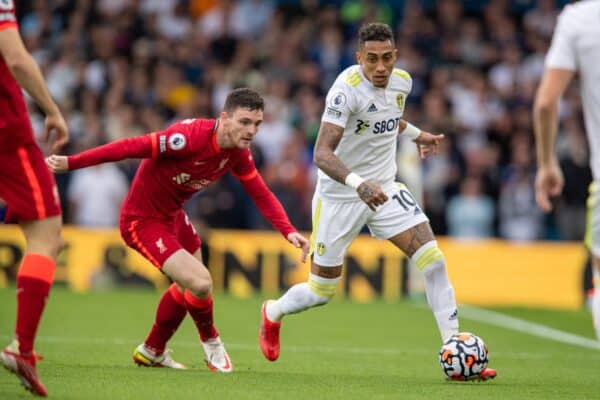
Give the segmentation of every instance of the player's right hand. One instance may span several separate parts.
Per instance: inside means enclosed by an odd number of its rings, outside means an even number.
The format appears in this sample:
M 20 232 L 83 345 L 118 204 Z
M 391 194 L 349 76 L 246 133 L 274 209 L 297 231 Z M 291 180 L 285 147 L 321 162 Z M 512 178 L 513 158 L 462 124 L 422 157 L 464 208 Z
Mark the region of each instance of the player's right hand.
M 357 192 L 361 200 L 367 204 L 371 210 L 376 211 L 376 207 L 383 204 L 388 200 L 388 196 L 384 193 L 380 185 L 378 184 L 367 181 L 365 181 L 357 187 Z
M 306 261 L 310 248 L 310 244 L 308 240 L 303 236 L 297 232 L 288 233 L 287 240 L 296 247 L 302 249 L 302 253 L 301 260 L 303 263 Z
M 46 158 L 46 163 L 49 169 L 54 173 L 61 173 L 68 172 L 68 163 L 67 156 L 62 156 L 54 154 Z
M 539 207 L 545 212 L 550 212 L 553 208 L 549 197 L 554 197 L 559 195 L 562 191 L 564 184 L 564 180 L 562 172 L 559 167 L 557 161 L 548 166 L 540 166 L 537 172 L 535 182 L 535 191 L 536 201 Z
M 55 134 L 54 138 L 54 142 L 52 145 L 52 151 L 56 152 L 60 150 L 69 140 L 69 132 L 67 124 L 62 115 L 61 116 L 60 112 L 53 114 L 48 114 L 45 119 L 45 134 L 43 140 L 47 143 L 53 131 Z
M 429 133 L 430 132 L 421 131 L 421 134 L 413 141 L 416 143 L 420 158 L 423 159 L 427 158 L 428 155 L 433 154 L 437 154 L 438 148 L 440 143 L 444 138 L 444 134 L 439 134 L 437 135 Z

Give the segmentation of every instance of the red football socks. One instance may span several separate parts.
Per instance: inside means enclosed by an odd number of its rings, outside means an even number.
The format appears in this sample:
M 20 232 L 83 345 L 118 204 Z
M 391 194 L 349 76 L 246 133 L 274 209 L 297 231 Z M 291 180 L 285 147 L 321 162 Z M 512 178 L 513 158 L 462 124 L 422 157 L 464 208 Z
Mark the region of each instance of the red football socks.
M 24 256 L 21 265 L 17 274 L 17 313 L 15 334 L 19 344 L 19 351 L 21 355 L 27 356 L 32 354 L 36 334 L 39 324 L 54 277 L 55 265 L 55 261 L 47 256 L 29 253 Z
M 186 307 L 196 326 L 199 333 L 200 337 L 203 342 L 209 339 L 217 337 L 218 333 L 213 324 L 213 304 L 212 297 L 204 298 L 205 299 L 196 297 L 187 290 L 185 292 Z
M 162 354 L 165 350 L 166 344 L 171 338 L 178 328 L 185 317 L 186 313 L 186 309 L 184 295 L 180 292 L 175 284 L 172 284 L 163 294 L 157 308 L 155 321 L 151 330 L 144 344 L 154 351 L 158 355 Z

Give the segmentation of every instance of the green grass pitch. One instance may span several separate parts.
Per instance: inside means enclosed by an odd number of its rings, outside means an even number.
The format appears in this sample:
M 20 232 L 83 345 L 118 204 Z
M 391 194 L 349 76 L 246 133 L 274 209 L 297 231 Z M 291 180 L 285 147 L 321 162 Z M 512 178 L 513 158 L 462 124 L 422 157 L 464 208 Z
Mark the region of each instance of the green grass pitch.
M 261 399 L 473 399 L 599 399 L 600 351 L 556 342 L 465 318 L 461 318 L 461 330 L 474 332 L 485 340 L 490 350 L 491 366 L 498 370 L 499 376 L 495 381 L 480 383 L 449 383 L 443 380 L 437 358 L 440 342 L 432 315 L 421 301 L 407 301 L 394 304 L 381 302 L 362 304 L 340 301 L 285 319 L 282 333 L 282 354 L 276 363 L 267 362 L 258 349 L 257 336 L 261 298 L 241 300 L 221 295 L 215 297 L 216 322 L 235 367 L 234 373 L 228 375 L 212 373 L 206 368 L 192 323 L 188 317 L 170 344 L 176 359 L 192 368 L 186 371 L 140 368 L 131 361 L 131 352 L 145 337 L 151 325 L 159 294 L 151 291 L 126 290 L 81 295 L 56 287 L 51 296 L 42 322 L 36 347 L 45 357 L 37 366 L 52 399 Z M 589 338 L 594 336 L 589 313 L 516 309 L 496 309 L 503 313 Z M 0 290 L 0 340 L 7 344 L 12 334 L 15 310 L 14 288 Z M 23 390 L 14 376 L 0 370 L 0 399 L 28 399 L 32 396 Z

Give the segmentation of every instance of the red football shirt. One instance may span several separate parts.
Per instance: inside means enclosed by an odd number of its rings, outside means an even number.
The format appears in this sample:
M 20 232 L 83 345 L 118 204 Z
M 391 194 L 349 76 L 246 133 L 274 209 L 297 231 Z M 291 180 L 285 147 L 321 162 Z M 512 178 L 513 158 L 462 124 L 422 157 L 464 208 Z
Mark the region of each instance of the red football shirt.
M 81 168 L 105 162 L 121 160 L 127 158 L 144 158 L 137 172 L 121 212 L 122 216 L 145 217 L 164 219 L 172 219 L 191 196 L 229 171 L 238 178 L 265 217 L 285 236 L 295 231 L 279 202 L 267 187 L 256 169 L 253 159 L 249 151 L 238 149 L 224 150 L 219 148 L 216 141 L 217 121 L 212 119 L 190 119 L 175 123 L 163 131 L 137 137 L 120 140 L 68 157 L 69 170 Z
M 34 142 L 33 132 L 27 109 L 23 97 L 21 89 L 12 75 L 6 64 L 4 59 L 0 54 L 0 152 L 11 152 L 26 143 Z M 9 29 L 18 29 L 13 0 L 0 0 L 0 30 Z

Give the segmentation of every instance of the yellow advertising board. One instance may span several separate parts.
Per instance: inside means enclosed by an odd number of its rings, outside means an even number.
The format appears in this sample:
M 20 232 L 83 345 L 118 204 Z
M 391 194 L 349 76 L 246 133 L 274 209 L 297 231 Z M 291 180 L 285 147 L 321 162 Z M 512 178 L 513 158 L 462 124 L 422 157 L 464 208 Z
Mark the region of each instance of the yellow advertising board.
M 513 244 L 498 240 L 467 242 L 443 238 L 439 242 L 448 262 L 449 274 L 455 289 L 458 302 L 483 305 L 533 306 L 572 309 L 582 307 L 581 273 L 586 251 L 578 243 L 547 243 Z M 310 265 L 300 263 L 300 251 L 293 247 L 278 233 L 270 232 L 213 230 L 204 240 L 207 246 L 208 262 L 216 291 L 223 290 L 235 296 L 244 298 L 259 292 L 270 294 L 279 293 L 295 283 L 305 281 Z M 162 289 L 168 285 L 167 278 L 136 252 L 124 245 L 117 230 L 101 230 L 66 227 L 63 234 L 68 245 L 59 257 L 55 282 L 66 284 L 75 291 L 83 291 L 130 285 L 147 285 Z M 356 239 L 349 249 L 345 262 L 344 276 L 338 287 L 337 296 L 363 302 L 379 298 L 395 301 L 412 290 L 408 285 L 408 262 L 401 252 L 388 242 L 380 241 L 365 235 Z M 16 226 L 0 226 L 0 288 L 15 280 L 19 261 L 23 254 L 24 238 Z
M 496 240 L 476 241 L 471 242 L 446 239 L 440 239 L 440 245 L 446 256 L 450 278 L 455 289 L 457 300 L 462 303 L 485 305 L 508 305 L 573 309 L 580 308 L 583 304 L 582 281 L 583 266 L 586 260 L 586 251 L 581 243 L 553 242 L 540 242 L 524 244 Z

